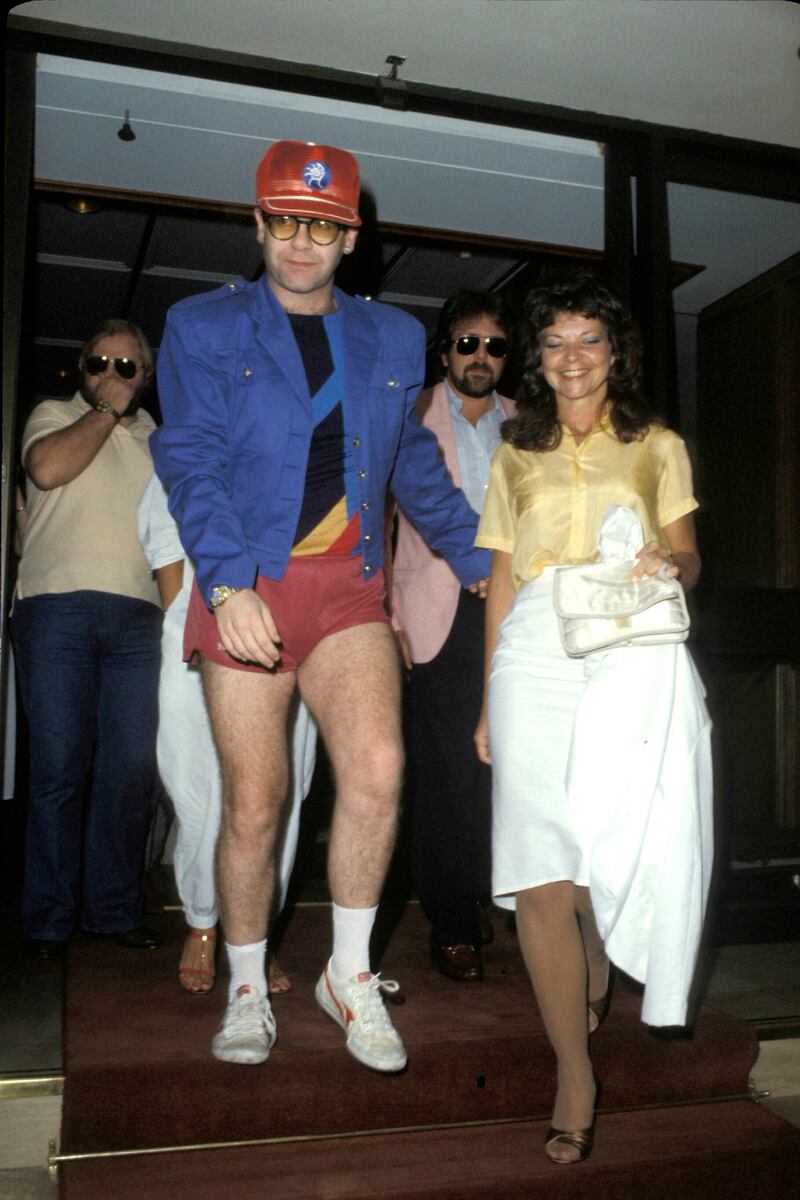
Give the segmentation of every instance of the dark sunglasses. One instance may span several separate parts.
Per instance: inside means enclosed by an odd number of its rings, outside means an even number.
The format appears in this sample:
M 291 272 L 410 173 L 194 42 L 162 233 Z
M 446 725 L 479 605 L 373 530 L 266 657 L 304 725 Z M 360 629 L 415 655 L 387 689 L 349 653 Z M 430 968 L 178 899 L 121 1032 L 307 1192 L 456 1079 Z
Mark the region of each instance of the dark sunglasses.
M 478 350 L 479 344 L 483 342 L 487 352 L 492 358 L 503 358 L 507 356 L 509 348 L 508 340 L 500 336 L 465 335 L 456 339 L 452 339 L 450 344 L 455 345 L 457 353 L 462 356 L 468 356 L 473 354 Z
M 88 374 L 93 376 L 103 374 L 109 365 L 113 365 L 118 375 L 127 380 L 132 379 L 139 369 L 139 364 L 126 357 L 119 357 L 111 358 L 104 356 L 91 355 L 85 360 L 85 369 Z
M 315 243 L 321 245 L 329 245 L 336 241 L 342 228 L 338 223 L 322 218 L 313 218 L 282 214 L 270 214 L 264 213 L 265 220 L 271 235 L 278 240 L 291 240 L 297 232 L 300 225 L 307 225 L 310 239 Z

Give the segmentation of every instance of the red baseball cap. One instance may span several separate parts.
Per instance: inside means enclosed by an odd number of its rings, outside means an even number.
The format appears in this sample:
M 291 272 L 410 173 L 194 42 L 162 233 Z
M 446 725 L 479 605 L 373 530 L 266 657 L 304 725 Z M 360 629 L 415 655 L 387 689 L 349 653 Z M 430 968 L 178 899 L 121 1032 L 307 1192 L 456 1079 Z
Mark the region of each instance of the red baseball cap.
M 358 212 L 360 190 L 358 162 L 350 152 L 335 147 L 296 141 L 284 140 L 273 143 L 258 165 L 256 176 L 257 203 L 262 210 L 268 213 L 324 218 L 349 226 L 360 226 L 362 222 Z

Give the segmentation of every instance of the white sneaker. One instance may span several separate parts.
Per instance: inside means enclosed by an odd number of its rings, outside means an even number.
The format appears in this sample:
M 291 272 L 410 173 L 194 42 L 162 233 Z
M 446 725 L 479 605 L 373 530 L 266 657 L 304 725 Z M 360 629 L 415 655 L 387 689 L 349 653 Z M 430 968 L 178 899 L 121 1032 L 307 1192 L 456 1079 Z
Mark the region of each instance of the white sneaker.
M 249 985 L 242 985 L 228 1005 L 222 1026 L 212 1043 L 212 1053 L 218 1060 L 246 1064 L 256 1064 L 266 1061 L 277 1037 L 276 1025 L 268 997 L 258 990 L 251 989 Z
M 391 1072 L 403 1070 L 407 1061 L 405 1048 L 385 1008 L 381 993 L 397 993 L 400 984 L 392 980 L 381 980 L 379 976 L 364 973 L 344 982 L 334 980 L 327 965 L 316 986 L 315 996 L 321 1008 L 346 1031 L 346 1045 L 350 1053 L 363 1064 L 378 1071 Z

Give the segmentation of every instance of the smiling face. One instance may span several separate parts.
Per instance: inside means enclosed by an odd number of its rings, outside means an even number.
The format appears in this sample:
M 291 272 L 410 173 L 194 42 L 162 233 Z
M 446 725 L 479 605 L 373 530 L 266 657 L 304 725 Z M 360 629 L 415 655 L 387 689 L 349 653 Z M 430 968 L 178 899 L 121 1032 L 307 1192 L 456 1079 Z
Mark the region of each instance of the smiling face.
M 314 314 L 329 312 L 331 308 L 333 277 L 343 255 L 351 252 L 355 245 L 358 231 L 354 228 L 344 228 L 337 239 L 329 245 L 318 245 L 311 240 L 307 225 L 300 224 L 294 237 L 284 241 L 273 238 L 260 210 L 256 208 L 257 241 L 263 246 L 264 260 L 269 283 L 286 312 Z
M 559 416 L 563 418 L 576 405 L 596 410 L 598 414 L 606 399 L 608 378 L 614 359 L 610 340 L 605 326 L 599 319 L 566 312 L 556 313 L 553 323 L 543 330 L 539 339 L 542 374 L 556 397 Z
M 463 399 L 481 399 L 491 395 L 499 382 L 505 363 L 505 358 L 495 358 L 489 354 L 483 339 L 487 337 L 506 337 L 505 332 L 490 315 L 483 314 L 456 322 L 451 331 L 451 345 L 441 356 L 447 379 L 453 391 Z M 475 334 L 481 339 L 477 348 L 473 354 L 465 356 L 458 353 L 455 343 L 458 338 Z

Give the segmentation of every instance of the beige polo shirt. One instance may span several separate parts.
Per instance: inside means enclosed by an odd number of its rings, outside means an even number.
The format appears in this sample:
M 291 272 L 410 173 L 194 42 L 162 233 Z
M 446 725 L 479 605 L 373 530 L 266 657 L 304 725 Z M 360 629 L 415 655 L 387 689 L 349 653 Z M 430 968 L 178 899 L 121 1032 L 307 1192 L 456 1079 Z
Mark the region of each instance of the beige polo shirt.
M 101 591 L 140 599 L 159 605 L 158 592 L 138 537 L 137 508 L 154 469 L 147 441 L 156 424 L 148 414 L 140 410 L 130 428 L 118 423 L 89 466 L 73 482 L 47 491 L 40 491 L 28 477 L 26 502 L 29 515 L 18 574 L 17 596 L 21 599 L 47 593 L 65 593 L 80 590 Z M 25 426 L 22 442 L 23 465 L 31 446 L 43 437 L 69 426 L 91 409 L 78 392 L 69 401 L 49 400 L 37 405 Z

